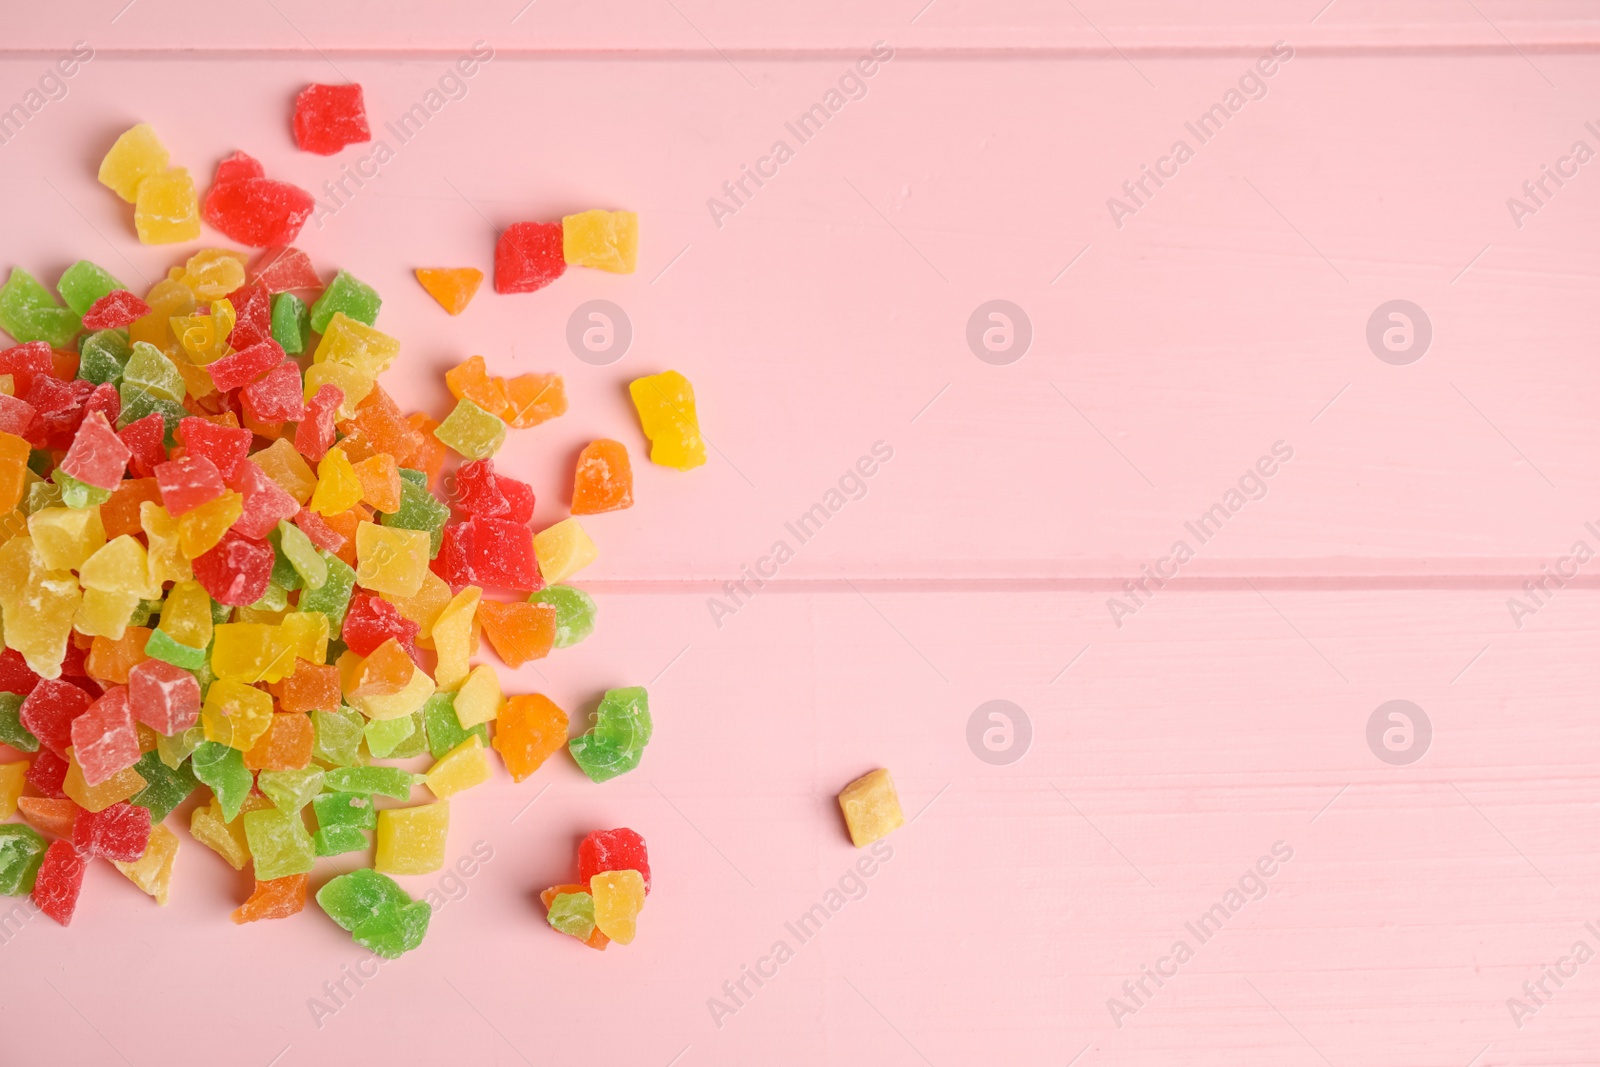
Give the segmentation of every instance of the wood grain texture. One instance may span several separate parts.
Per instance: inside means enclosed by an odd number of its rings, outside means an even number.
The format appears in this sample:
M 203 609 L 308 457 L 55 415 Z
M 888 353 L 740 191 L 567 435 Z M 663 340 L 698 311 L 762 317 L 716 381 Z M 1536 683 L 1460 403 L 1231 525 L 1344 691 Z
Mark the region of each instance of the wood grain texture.
M 1506 203 L 1583 140 L 1599 151 L 1595 6 L 1574 1 L 936 4 L 557 4 L 375 5 L 274 2 L 222 20 L 215 5 L 141 0 L 33 13 L 0 42 L 0 109 L 36 86 L 55 50 L 87 38 L 98 54 L 0 150 L 7 258 L 47 278 L 86 255 L 128 280 L 157 278 L 183 251 L 134 244 L 127 208 L 94 183 L 93 166 L 117 131 L 148 119 L 199 178 L 239 147 L 329 205 L 300 245 L 384 293 L 383 326 L 405 342 L 394 389 L 407 404 L 442 410 L 441 369 L 476 352 L 504 371 L 560 370 L 573 400 L 569 417 L 512 438 L 503 455 L 539 492 L 536 526 L 565 516 L 572 459 L 595 436 L 623 439 L 636 457 L 637 507 L 587 521 L 603 552 L 586 576 L 602 607 L 592 641 L 506 677 L 508 691 L 543 691 L 582 717 L 609 685 L 650 684 L 658 730 L 641 770 L 597 789 L 564 761 L 517 787 L 501 776 L 456 804 L 451 859 L 493 849 L 472 877 L 405 880 L 446 900 L 424 949 L 358 986 L 344 975 L 363 955 L 318 916 L 236 930 L 225 918 L 249 885 L 186 840 L 172 906 L 160 911 L 100 864 L 72 929 L 0 915 L 0 1019 L 18 1056 L 53 1048 L 63 1064 L 170 1059 L 168 975 L 204 973 L 206 1010 L 193 1037 L 242 1064 L 338 1062 L 377 1048 L 472 1063 L 574 1062 L 604 1033 L 608 1063 L 1588 1065 L 1600 1034 L 1600 963 L 1587 962 L 1517 1027 L 1506 1004 L 1581 939 L 1600 951 L 1595 766 L 1595 564 L 1535 601 L 1523 589 L 1583 543 L 1600 552 L 1591 302 L 1600 180 L 1587 162 L 1518 226 Z M 447 319 L 409 277 L 415 265 L 491 265 L 494 226 L 596 206 L 637 208 L 645 222 L 640 271 L 627 279 L 577 271 L 533 297 L 481 296 L 461 319 Z M 536 890 L 562 879 L 584 831 L 629 824 L 649 838 L 657 886 L 635 945 L 597 956 L 540 929 Z M 787 929 L 856 863 L 832 799 L 841 784 L 877 764 L 892 768 L 913 823 L 890 838 L 895 855 L 804 944 Z M 286 102 L 307 80 L 358 80 L 393 158 L 356 186 L 360 148 L 329 160 L 293 151 Z M 649 465 L 623 385 L 669 365 L 695 381 L 712 458 L 689 476 Z M 1379 361 L 1364 336 L 1374 308 L 1399 297 L 1423 306 L 1435 331 L 1429 352 L 1407 367 Z M 965 336 L 974 308 L 999 297 L 1022 306 L 1034 329 L 1027 355 L 1004 367 L 979 361 Z M 623 360 L 596 368 L 568 350 L 568 318 L 594 298 L 619 303 L 635 330 Z M 1389 766 L 1367 746 L 1368 718 L 1394 698 L 1422 706 L 1435 734 L 1419 763 Z M 1034 736 L 1020 762 L 991 767 L 968 746 L 973 710 L 997 698 L 1024 709 Z M 813 138 L 788 131 L 877 39 L 897 50 Z M 426 98 L 475 39 L 496 55 L 404 142 L 386 127 Z M 1204 143 L 1188 130 L 1281 39 L 1296 52 Z M 1280 842 L 1294 853 L 1204 944 L 1186 930 Z M 795 955 L 718 1025 L 708 1004 L 782 940 Z M 1123 188 L 1181 138 L 1194 157 L 1135 204 Z M 1181 938 L 1195 955 L 1136 1006 L 1125 989 Z M 724 189 L 782 138 L 794 157 L 734 204 Z M 1165 586 L 1126 591 L 1181 540 L 1195 553 Z M 1235 489 L 1249 496 L 1205 542 L 1186 528 Z M 744 578 L 783 541 L 793 555 L 759 588 Z M 1279 442 L 1294 452 L 1260 482 L 1239 482 Z M 319 1021 L 308 1003 L 343 978 L 348 996 Z M 791 528 L 821 503 L 820 533 Z

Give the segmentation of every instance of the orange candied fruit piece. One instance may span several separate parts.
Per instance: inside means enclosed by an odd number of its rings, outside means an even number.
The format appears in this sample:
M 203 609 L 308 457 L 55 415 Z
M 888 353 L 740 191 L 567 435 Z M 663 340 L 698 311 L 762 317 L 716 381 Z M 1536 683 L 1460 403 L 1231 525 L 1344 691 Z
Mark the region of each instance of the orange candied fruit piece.
M 358 503 L 356 506 L 343 512 L 323 516 L 326 523 L 337 533 L 344 538 L 344 542 L 337 550 L 335 554 L 350 567 L 354 568 L 358 566 L 356 551 L 356 533 L 361 521 L 372 521 L 372 512 Z
M 350 434 L 358 429 L 374 454 L 389 454 L 398 466 L 405 466 L 412 460 L 419 443 L 417 434 L 391 399 L 380 386 L 375 385 L 357 407 L 354 417 L 340 424 L 341 431 Z
M 400 507 L 401 481 L 396 460 L 391 454 L 379 453 L 355 463 L 353 468 L 362 486 L 362 502 L 379 512 L 396 513 Z
M 358 658 L 350 665 L 345 688 L 347 696 L 353 699 L 396 694 L 409 684 L 416 669 L 414 662 L 394 638 L 388 638 L 363 660 Z
M 483 272 L 476 268 L 416 268 L 414 273 L 422 287 L 452 316 L 459 315 L 468 306 L 484 278 Z
M 506 380 L 507 405 L 503 417 L 511 428 L 526 429 L 566 413 L 567 400 L 564 388 L 564 380 L 557 374 L 525 374 Z
M 70 799 L 56 799 L 40 797 L 23 796 L 18 798 L 17 807 L 25 821 L 36 829 L 55 836 L 71 840 L 76 817 L 82 809 Z
M 420 443 L 412 461 L 413 469 L 421 470 L 427 475 L 430 486 L 435 482 L 441 471 L 448 452 L 447 447 L 433 435 L 433 431 L 440 424 L 425 413 L 417 412 L 407 416 L 407 423 L 418 435 Z
M 509 697 L 499 711 L 492 743 L 515 782 L 520 782 L 535 772 L 549 756 L 560 750 L 568 743 L 568 713 L 542 694 L 519 694 Z
M 98 681 L 126 686 L 132 668 L 147 659 L 144 649 L 152 632 L 150 628 L 139 626 L 128 626 L 125 631 L 123 637 L 115 641 L 99 635 L 93 638 L 85 664 L 85 668 L 90 677 Z
M 283 918 L 298 913 L 304 908 L 309 875 L 299 874 L 266 881 L 256 881 L 254 891 L 244 904 L 232 913 L 233 923 L 240 924 L 262 920 Z
M 278 697 L 280 710 L 284 712 L 302 713 L 315 710 L 337 711 L 340 703 L 339 673 L 336 666 L 313 664 L 303 660 L 297 660 L 294 671 L 275 685 L 274 695 Z
M 633 479 L 630 460 L 625 446 L 616 440 L 598 439 L 585 446 L 579 456 L 575 470 L 571 514 L 584 515 L 601 513 L 629 508 L 633 503 Z
M 100 508 L 101 519 L 108 541 L 122 535 L 140 535 L 144 533 L 140 520 L 139 507 L 145 500 L 159 505 L 160 497 L 157 480 L 153 478 L 125 479 Z
M 481 621 L 484 633 L 496 652 L 508 667 L 516 668 L 530 661 L 546 657 L 552 648 L 556 632 L 557 614 L 554 604 L 515 602 L 509 603 L 481 600 L 475 617 Z
M 446 385 L 455 398 L 469 400 L 484 410 L 500 417 L 509 405 L 505 380 L 488 376 L 485 360 L 481 355 L 475 355 L 445 373 Z
M 257 464 L 268 476 L 302 505 L 309 501 L 317 481 L 316 476 L 288 439 L 280 438 L 270 446 L 250 455 L 249 461 Z
M 306 767 L 311 761 L 314 739 L 312 723 L 307 714 L 297 713 L 275 713 L 268 728 L 243 756 L 244 767 L 251 770 L 296 770 Z

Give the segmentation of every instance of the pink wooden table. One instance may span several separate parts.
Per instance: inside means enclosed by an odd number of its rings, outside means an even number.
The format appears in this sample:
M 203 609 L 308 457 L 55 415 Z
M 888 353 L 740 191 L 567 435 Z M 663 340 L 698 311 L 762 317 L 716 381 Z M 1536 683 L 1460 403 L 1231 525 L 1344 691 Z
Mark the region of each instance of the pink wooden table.
M 123 205 L 94 183 L 94 164 L 118 130 L 147 119 L 203 182 L 220 156 L 244 148 L 330 207 L 300 242 L 324 268 L 346 267 L 386 295 L 382 325 L 406 343 L 395 387 L 405 403 L 443 409 L 442 368 L 465 356 L 566 375 L 573 414 L 512 440 L 504 454 L 540 491 L 539 526 L 563 516 L 574 451 L 596 435 L 643 446 L 623 383 L 670 366 L 695 381 L 712 460 L 690 476 L 639 463 L 636 508 L 589 523 L 603 551 L 586 584 L 602 603 L 596 636 L 506 681 L 585 712 L 609 685 L 649 684 L 658 730 L 640 771 L 597 788 L 561 759 L 518 787 L 503 775 L 457 803 L 450 850 L 472 873 L 405 880 L 446 900 L 422 949 L 381 969 L 319 914 L 236 929 L 226 918 L 249 884 L 187 837 L 165 910 L 97 864 L 73 927 L 0 913 L 0 1063 L 323 1065 L 383 1051 L 397 1062 L 705 1064 L 1593 1064 L 1600 1041 L 1600 735 L 1596 735 L 1600 401 L 1592 308 L 1600 217 L 1600 10 L 1586 0 L 1141 0 L 749 4 L 707 0 L 349 4 L 93 0 L 10 14 L 0 62 L 0 109 L 21 101 L 76 40 L 95 54 L 0 146 L 6 260 L 49 278 L 86 256 L 130 281 L 155 278 L 186 250 L 140 248 Z M 410 279 L 415 265 L 490 264 L 494 226 L 596 206 L 638 209 L 645 232 L 637 275 L 575 272 L 537 296 L 480 298 L 452 321 Z M 620 824 L 649 838 L 657 885 L 632 947 L 593 954 L 545 930 L 535 892 L 567 877 L 581 834 Z M 305 156 L 288 139 L 287 101 L 305 82 L 358 80 L 391 158 Z M 893 769 L 912 823 L 889 838 L 893 856 L 860 878 L 832 797 L 842 783 L 878 764 Z M 633 341 L 616 363 L 583 362 L 567 344 L 569 318 L 591 299 L 623 308 Z M 1412 701 L 1410 749 L 1368 742 L 1376 708 Z M 789 558 L 750 596 L 725 591 L 783 541 Z M 1014 704 L 1010 749 L 980 742 L 993 700 Z M 451 65 L 477 42 L 494 58 L 454 81 Z M 404 140 L 385 125 L 421 104 L 428 122 Z M 830 917 L 804 940 L 791 927 L 819 902 Z

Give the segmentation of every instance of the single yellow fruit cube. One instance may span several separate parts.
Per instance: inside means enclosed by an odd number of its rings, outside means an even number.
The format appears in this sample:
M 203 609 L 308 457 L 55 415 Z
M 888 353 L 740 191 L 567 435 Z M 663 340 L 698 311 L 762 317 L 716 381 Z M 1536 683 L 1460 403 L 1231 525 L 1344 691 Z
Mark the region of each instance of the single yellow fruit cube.
M 157 824 L 152 827 L 145 851 L 138 860 L 130 862 L 112 860 L 113 865 L 142 891 L 154 898 L 157 904 L 164 906 L 168 901 L 170 881 L 179 844 L 179 837 L 164 825 Z
M 481 588 L 469 585 L 451 599 L 435 621 L 432 635 L 437 655 L 435 680 L 439 688 L 446 691 L 456 689 L 465 681 L 469 674 L 468 660 L 472 653 L 474 620 L 481 595 Z
M 569 517 L 539 532 L 534 539 L 535 553 L 541 574 L 546 585 L 552 585 L 563 581 L 595 560 L 599 554 L 597 548 L 577 520 Z
M 645 902 L 645 886 L 642 874 L 634 870 L 601 871 L 590 878 L 590 888 L 594 903 L 595 925 L 611 940 L 624 945 L 631 943 L 636 933 L 637 917 Z
M 132 127 L 119 136 L 100 163 L 97 180 L 111 189 L 126 202 L 134 203 L 141 182 L 148 177 L 164 173 L 168 168 L 169 154 L 149 124 L 141 123 Z
M 405 808 L 392 808 L 379 811 L 374 868 L 380 872 L 390 874 L 427 874 L 441 869 L 445 861 L 449 816 L 449 802 L 442 800 L 435 803 Z
M 143 178 L 138 185 L 135 204 L 135 225 L 140 242 L 146 244 L 169 244 L 195 240 L 201 233 L 198 201 L 194 184 L 187 170 L 180 167 Z
M 44 568 L 50 570 L 77 570 L 85 561 L 105 544 L 105 532 L 98 505 L 84 508 L 44 508 L 28 517 L 28 529 L 34 548 Z
M 358 369 L 374 380 L 390 367 L 399 354 L 400 341 L 372 327 L 348 317 L 342 312 L 336 312 L 330 320 L 313 355 L 313 364 L 337 363 Z
M 496 719 L 505 701 L 498 678 L 491 666 L 484 664 L 473 668 L 456 693 L 454 700 L 455 715 L 463 729 L 470 729 L 476 725 Z
M 98 812 L 114 804 L 132 797 L 146 786 L 146 780 L 132 767 L 125 768 L 99 784 L 92 786 L 88 785 L 76 760 L 74 750 L 68 747 L 68 768 L 61 790 L 79 806 L 90 812 Z
M 140 503 L 140 521 L 147 538 L 148 576 L 152 585 L 159 585 L 167 581 L 184 582 L 192 580 L 193 574 L 190 559 L 181 552 L 178 522 L 161 506 L 148 500 Z
M 196 580 L 178 581 L 169 592 L 161 613 L 159 627 L 168 637 L 189 648 L 204 649 L 211 643 L 214 629 L 210 597 Z
M 196 807 L 191 816 L 190 832 L 195 839 L 218 853 L 236 870 L 242 870 L 251 857 L 241 812 L 231 823 L 224 819 L 220 802 L 214 795 L 208 807 Z M 250 798 L 245 803 L 247 809 L 254 798 Z
M 216 677 L 242 681 L 248 685 L 258 682 L 276 683 L 292 672 L 296 658 L 295 648 L 287 639 L 280 626 L 253 622 L 234 622 L 215 625 L 211 659 L 212 670 Z
M 0 820 L 10 819 L 17 811 L 17 799 L 21 796 L 25 783 L 25 775 L 30 766 L 30 761 L 23 760 L 0 764 Z
M 838 797 L 853 843 L 859 849 L 885 836 L 902 825 L 904 821 L 896 790 L 889 772 L 881 767 L 858 778 L 843 789 Z
M 222 743 L 247 752 L 271 725 L 273 701 L 268 693 L 238 680 L 222 678 L 212 683 L 207 691 L 201 717 L 206 740 Z
M 178 520 L 178 539 L 180 550 L 191 561 L 215 546 L 243 513 L 243 498 L 238 492 L 226 491 L 222 495 L 184 513 Z
M 318 482 L 306 460 L 297 452 L 289 438 L 283 437 L 275 441 L 268 447 L 249 456 L 249 460 L 256 465 L 300 504 L 304 505 L 311 499 Z
M 425 784 L 440 800 L 488 780 L 492 772 L 480 737 L 474 733 L 434 763 L 425 776 Z
M 88 636 L 102 636 L 114 641 L 119 640 L 124 636 L 128 622 L 141 599 L 137 594 L 119 593 L 90 589 L 84 591 L 74 619 L 74 627 L 78 632 Z
M 321 611 L 301 612 L 294 611 L 285 614 L 279 626 L 283 643 L 290 649 L 292 659 L 298 659 L 320 665 L 325 663 L 331 634 L 329 617 Z
M 360 502 L 362 491 L 361 483 L 351 463 L 342 448 L 334 447 L 329 449 L 318 465 L 316 487 L 307 506 L 313 511 L 323 515 L 337 514 L 348 510 Z
M 364 588 L 380 593 L 391 593 L 403 597 L 414 596 L 421 588 L 429 567 L 431 537 L 427 531 L 385 526 L 362 520 L 358 525 L 356 533 L 356 551 L 357 555 L 356 580 Z
M 232 250 L 219 248 L 209 248 L 198 251 L 187 260 L 179 281 L 193 292 L 198 302 L 217 302 L 245 284 L 248 255 Z M 224 337 L 231 330 L 234 312 L 231 302 L 227 302 L 225 318 L 220 317 L 214 325 Z M 213 303 L 212 315 L 216 317 L 221 309 Z
M 111 540 L 92 554 L 79 569 L 79 583 L 86 589 L 112 593 L 127 593 L 150 599 L 158 599 L 161 595 L 160 586 L 152 586 L 148 578 L 148 557 L 144 546 L 131 535 L 123 534 Z
M 615 273 L 633 273 L 636 266 L 638 238 L 638 222 L 636 212 L 591 210 L 563 217 L 562 223 L 563 245 L 563 258 L 568 265 L 585 266 Z
M 678 371 L 668 371 L 634 380 L 629 386 L 630 396 L 638 413 L 643 431 L 652 443 L 651 459 L 654 463 L 680 470 L 688 470 L 706 463 L 706 448 L 700 431 L 692 383 Z

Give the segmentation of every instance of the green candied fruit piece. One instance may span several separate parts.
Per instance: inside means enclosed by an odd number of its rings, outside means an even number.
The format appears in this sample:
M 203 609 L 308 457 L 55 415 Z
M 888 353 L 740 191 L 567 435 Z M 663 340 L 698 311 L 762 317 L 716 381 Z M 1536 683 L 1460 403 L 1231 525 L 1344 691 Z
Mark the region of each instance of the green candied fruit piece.
M 189 764 L 181 762 L 177 768 L 170 768 L 163 761 L 159 749 L 145 753 L 133 767 L 148 784 L 129 799 L 131 804 L 148 808 L 152 825 L 161 823 L 168 815 L 195 791 L 199 782 Z
M 185 383 L 175 364 L 155 346 L 143 341 L 133 343 L 131 355 L 123 370 L 121 395 L 124 404 L 128 404 L 132 390 L 139 390 L 158 398 L 178 402 L 182 401 L 186 393 Z
M 181 403 L 154 395 L 139 386 L 130 386 L 125 379 L 118 387 L 122 398 L 122 408 L 115 427 L 120 429 L 151 414 L 161 414 L 164 426 L 164 445 L 169 449 L 177 446 L 176 429 L 181 420 L 191 414 Z
M 36 752 L 39 746 L 38 738 L 20 723 L 20 707 L 25 697 L 20 694 L 5 692 L 0 694 L 0 741 L 21 751 Z
M 96 384 L 119 383 L 132 350 L 126 335 L 120 330 L 109 329 L 87 334 L 80 345 L 80 359 L 77 378 Z
M 218 742 L 203 741 L 195 750 L 191 758 L 191 764 L 195 777 L 210 788 L 216 796 L 222 809 L 224 820 L 230 822 L 236 817 L 253 784 L 253 776 L 243 763 L 243 752 Z M 271 880 L 262 875 L 260 880 Z
M 374 870 L 362 868 L 329 880 L 316 894 L 316 902 L 330 918 L 346 931 L 353 931 L 360 926 L 410 903 L 412 899 L 393 879 Z
M 410 738 L 416 729 L 416 724 L 411 715 L 394 719 L 368 721 L 364 730 L 368 751 L 375 758 L 392 758 L 395 749 Z
M 395 513 L 380 513 L 380 524 L 389 527 L 428 532 L 430 536 L 430 558 L 437 556 L 442 544 L 443 530 L 450 517 L 449 506 L 436 498 L 426 487 L 425 482 L 421 487 L 409 479 L 403 479 L 401 485 L 400 508 Z
M 569 742 L 569 751 L 582 770 L 595 782 L 602 782 L 637 768 L 654 727 L 648 708 L 648 695 L 643 686 L 607 690 L 594 716 L 594 726 Z
M 305 304 L 300 298 L 289 292 L 281 292 L 274 296 L 271 303 L 270 331 L 273 338 L 287 354 L 294 355 L 302 354 L 305 350 L 306 336 L 310 328 L 309 314 Z
M 53 348 L 68 349 L 81 327 L 81 317 L 71 309 L 58 306 L 53 295 L 27 271 L 21 268 L 13 268 L 5 284 L 0 287 L 0 327 L 19 344 L 41 341 L 49 343 Z
M 269 580 L 268 584 L 261 597 L 249 607 L 253 610 L 268 612 L 286 612 L 289 606 L 287 591 L 284 587 Z
M 158 615 L 162 607 L 162 601 L 156 600 L 140 600 L 138 604 L 130 614 L 128 625 L 133 626 L 148 626 L 154 616 Z
M 402 800 L 410 799 L 414 781 L 413 773 L 399 768 L 382 766 L 344 767 L 328 770 L 325 780 L 325 789 L 334 792 L 349 792 L 367 794 L 380 794 Z
M 98 265 L 86 260 L 80 260 L 69 267 L 62 275 L 58 282 L 57 289 L 66 305 L 80 317 L 88 312 L 95 302 L 115 291 L 128 288 Z
M 431 917 L 431 906 L 424 901 L 416 901 L 383 913 L 352 931 L 353 940 L 359 945 L 386 959 L 394 959 L 419 946 L 425 937 Z
M 50 472 L 55 466 L 54 458 L 50 452 L 38 449 L 30 450 L 27 466 L 30 471 L 41 478 L 47 478 Z
M 275 771 L 261 771 L 257 776 L 257 785 L 261 792 L 269 798 L 279 810 L 288 813 L 296 813 L 313 801 L 323 788 L 325 771 L 318 767 L 308 767 L 299 769 Z
M 327 578 L 320 588 L 302 591 L 299 602 L 299 611 L 320 611 L 330 619 L 330 633 L 340 633 L 355 583 L 356 575 L 354 569 L 332 554 L 324 551 L 319 554 L 328 568 Z
M 388 758 L 398 760 L 411 758 L 429 750 L 423 720 L 422 712 L 420 709 L 408 717 L 412 723 L 412 729 L 405 738 L 392 749 Z
M 592 935 L 595 925 L 593 896 L 588 893 L 562 893 L 553 898 L 546 918 L 550 925 L 561 932 L 585 941 Z
M 468 730 L 461 726 L 454 709 L 454 692 L 435 693 L 428 699 L 420 713 L 423 717 L 427 738 L 428 750 L 435 759 L 439 759 L 462 743 L 470 736 L 476 734 L 486 749 L 490 746 L 487 723 L 480 723 Z
M 203 727 L 197 725 L 171 736 L 158 736 L 156 751 L 160 760 L 166 767 L 175 770 L 187 760 L 204 741 Z
M 553 605 L 557 613 L 557 620 L 554 647 L 565 648 L 580 642 L 590 635 L 594 627 L 597 607 L 593 598 L 583 590 L 568 585 L 555 585 L 529 595 L 528 603 Z
M 36 512 L 47 508 L 63 506 L 62 487 L 52 482 L 41 481 L 30 484 L 24 506 L 25 511 L 30 515 Z
M 398 471 L 399 476 L 405 481 L 422 488 L 426 489 L 428 485 L 428 476 L 424 471 L 401 467 Z
M 318 857 L 335 856 L 364 850 L 370 846 L 369 838 L 360 830 L 346 827 L 333 827 L 316 830 L 311 834 L 315 852 Z
M 164 631 L 158 628 L 152 632 L 147 641 L 144 651 L 146 655 L 192 671 L 199 669 L 208 659 L 207 650 L 193 648 L 175 640 Z
M 316 856 L 314 844 L 299 813 L 285 813 L 276 808 L 263 808 L 243 815 L 245 833 L 254 863 L 254 873 L 257 880 L 266 881 L 311 872 Z
M 342 708 L 337 711 L 312 711 L 314 733 L 313 758 L 322 763 L 337 767 L 353 767 L 361 762 L 360 750 L 364 720 L 360 713 L 351 708 Z
M 311 590 L 319 589 L 327 582 L 329 570 L 327 564 L 316 547 L 303 530 L 288 521 L 282 521 L 274 532 L 277 538 L 273 543 L 275 550 L 288 561 L 297 577 L 296 589 L 301 585 Z
M 502 444 L 507 434 L 506 424 L 496 416 L 469 400 L 460 399 L 447 417 L 432 431 L 437 439 L 468 460 L 480 460 L 492 456 Z
M 212 617 L 213 625 L 220 625 L 230 620 L 233 608 L 227 605 L 222 604 L 207 596 Z
M 269 578 L 269 582 L 289 591 L 299 590 L 303 584 L 301 577 L 281 547 L 282 538 L 279 529 L 268 531 L 267 540 L 274 551 L 274 562 Z
M 334 792 L 322 794 L 311 801 L 319 829 L 350 828 L 361 830 L 375 830 L 377 826 L 377 811 L 370 795 L 356 792 Z
M 82 508 L 100 505 L 110 500 L 111 490 L 88 485 L 58 468 L 51 474 L 51 480 L 61 487 L 61 499 L 64 506 L 70 508 Z
M 23 896 L 32 892 L 38 870 L 48 846 L 44 838 L 30 827 L 20 824 L 0 824 L 0 895 Z
M 382 301 L 376 291 L 341 269 L 311 308 L 309 318 L 311 329 L 318 333 L 324 333 L 330 321 L 336 313 L 342 312 L 349 318 L 374 327 Z

